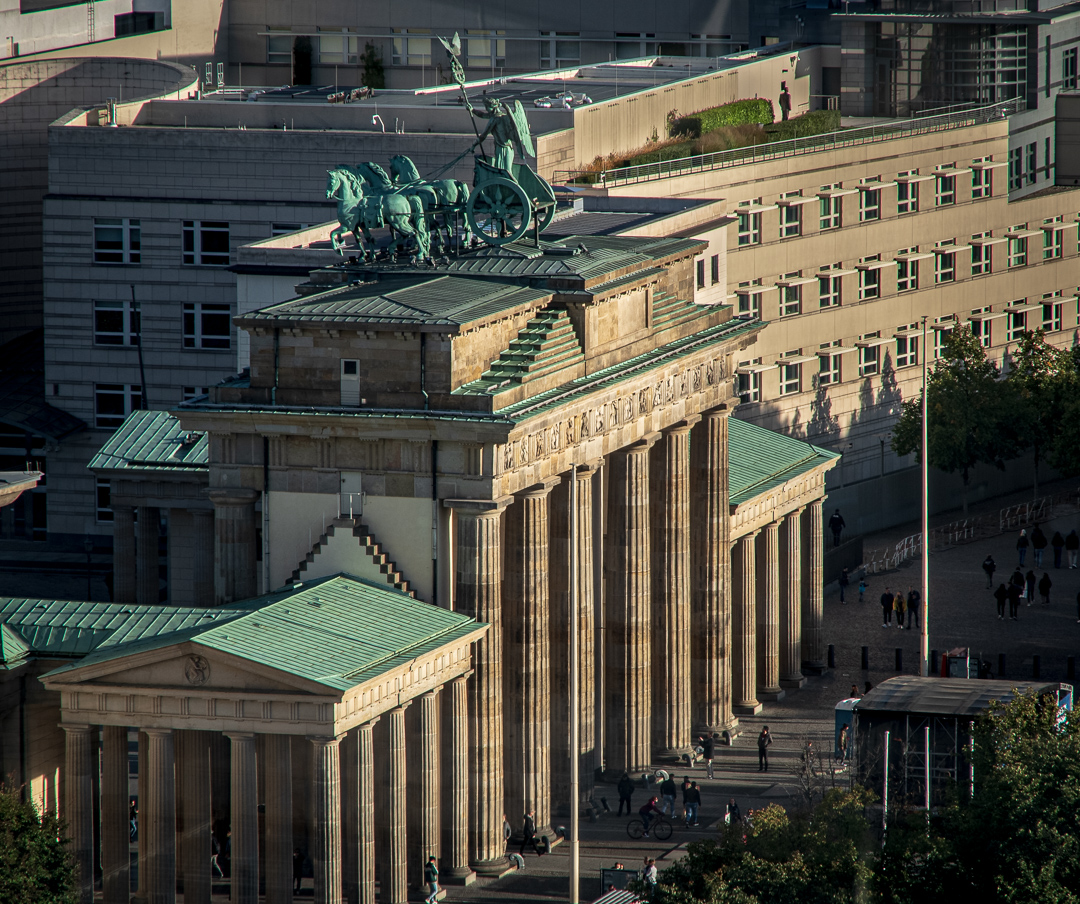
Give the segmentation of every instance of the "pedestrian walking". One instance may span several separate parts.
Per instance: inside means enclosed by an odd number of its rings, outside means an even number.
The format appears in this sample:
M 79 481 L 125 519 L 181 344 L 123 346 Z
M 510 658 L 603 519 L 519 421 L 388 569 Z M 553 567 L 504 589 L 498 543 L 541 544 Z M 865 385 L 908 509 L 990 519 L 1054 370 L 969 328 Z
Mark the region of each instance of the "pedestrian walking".
M 833 534 L 834 540 L 834 547 L 838 547 L 840 543 L 841 534 L 846 525 L 838 507 L 828 521 L 828 525 Z
M 841 727 L 838 739 L 838 746 L 840 766 L 844 765 L 846 761 L 849 739 L 848 735 L 849 731 L 848 725 L 844 723 Z
M 860 579 L 858 587 L 859 597 L 859 603 L 864 603 L 864 596 L 867 589 L 867 585 L 865 579 Z
M 1062 561 L 1062 555 L 1065 543 L 1065 540 L 1059 531 L 1055 531 L 1050 542 L 1053 549 L 1054 563 L 1054 568 L 1057 569 L 1061 567 Z
M 1034 599 L 1036 586 L 1036 576 L 1034 570 L 1029 569 L 1025 576 L 1026 585 L 1027 603 L 1029 607 L 1032 605 Z
M 1050 578 L 1048 573 L 1044 572 L 1043 577 L 1039 580 L 1038 587 L 1043 605 L 1049 605 L 1050 601 L 1050 591 L 1052 587 L 1052 581 Z
M 841 603 L 846 603 L 845 596 L 845 591 L 849 584 L 849 577 L 848 570 L 845 566 L 842 571 L 838 581 L 840 593 L 840 599 Z
M 1065 539 L 1065 547 L 1067 554 L 1070 569 L 1076 569 L 1078 556 L 1080 554 L 1080 537 L 1075 529 L 1072 529 Z
M 503 814 L 502 821 L 504 843 L 508 848 L 512 833 L 512 828 L 505 814 Z M 628 809 L 627 814 L 629 815 L 630 810 Z M 621 808 L 620 810 L 620 816 L 621 814 Z
M 687 793 L 691 787 L 691 783 L 688 776 L 684 776 L 683 781 L 680 787 L 683 810 L 683 814 L 684 822 L 687 818 Z
M 134 841 L 136 838 L 138 830 L 138 810 L 135 799 L 131 799 L 129 809 L 130 841 Z
M 642 873 L 642 880 L 647 887 L 649 897 L 651 897 L 655 891 L 658 877 L 654 858 L 646 858 L 644 862 L 644 867 Z
M 906 608 L 906 601 L 902 592 L 896 592 L 894 599 L 894 610 L 896 614 L 897 627 L 902 630 L 904 627 L 904 623 Z
M 1044 551 L 1048 543 L 1046 536 L 1037 524 L 1033 530 L 1030 537 L 1034 560 L 1035 567 L 1042 568 L 1042 560 Z
M 617 783 L 617 789 L 619 796 L 619 808 L 617 816 L 623 816 L 623 808 L 625 804 L 627 816 L 632 813 L 631 804 L 631 799 L 634 788 L 633 781 L 625 770 Z
M 701 793 L 696 782 L 692 782 L 690 787 L 686 793 L 685 802 L 686 811 L 685 822 L 687 826 L 698 826 L 698 813 L 701 802 Z
M 1030 542 L 1028 538 L 1026 529 L 1021 529 L 1020 535 L 1016 544 L 1016 548 L 1018 552 L 1019 564 L 1020 568 L 1024 566 L 1027 552 Z
M 994 593 L 997 606 L 998 617 L 1000 621 L 1004 618 L 1005 608 L 1005 604 L 1009 597 L 1009 591 L 1005 584 L 1002 582 Z
M 740 809 L 734 797 L 731 797 L 726 807 L 725 822 L 731 825 L 739 823 L 743 820 Z
M 523 855 L 526 847 L 531 845 L 538 856 L 543 856 L 544 852 L 539 845 L 537 836 L 533 810 L 529 810 L 524 816 L 523 825 L 523 837 L 519 852 L 519 855 Z
M 893 595 L 887 586 L 880 597 L 880 602 L 882 610 L 883 628 L 887 627 L 891 624 L 893 604 Z
M 921 601 L 921 592 L 909 586 L 909 592 L 907 598 L 907 618 L 908 616 L 907 628 L 911 629 L 913 620 L 917 628 L 919 625 L 919 609 Z
M 1019 603 L 1021 596 L 1021 586 L 1011 580 L 1008 589 L 1009 615 L 1011 620 L 1017 620 L 1018 614 Z
M 677 787 L 673 779 L 669 774 L 661 783 L 660 788 L 661 795 L 663 802 L 661 809 L 672 819 L 674 818 Z
M 772 737 L 769 731 L 768 726 L 764 726 L 757 739 L 758 750 L 759 754 L 759 772 L 768 772 L 768 748 L 772 742 Z
M 428 861 L 424 868 L 423 878 L 428 887 L 428 896 L 424 899 L 429 904 L 433 904 L 437 899 L 439 891 L 439 873 L 435 856 L 429 856 Z
M 224 873 L 219 861 L 220 853 L 220 844 L 211 830 L 211 855 L 210 859 L 211 871 L 211 876 L 216 869 L 219 878 L 224 878 Z M 298 874 L 302 879 L 302 855 L 300 858 L 300 863 L 297 867 L 297 856 L 300 852 L 297 848 L 293 856 L 293 865 L 294 887 L 295 891 L 299 889 L 299 885 Z M 297 873 L 299 867 L 301 872 Z
M 715 751 L 716 741 L 720 736 L 715 732 L 710 735 L 702 735 L 701 739 L 702 755 L 707 776 L 710 780 L 714 778 L 713 761 Z
M 988 555 L 982 564 L 982 567 L 987 576 L 987 588 L 992 587 L 993 576 L 996 569 L 996 564 L 992 556 L 993 555 Z

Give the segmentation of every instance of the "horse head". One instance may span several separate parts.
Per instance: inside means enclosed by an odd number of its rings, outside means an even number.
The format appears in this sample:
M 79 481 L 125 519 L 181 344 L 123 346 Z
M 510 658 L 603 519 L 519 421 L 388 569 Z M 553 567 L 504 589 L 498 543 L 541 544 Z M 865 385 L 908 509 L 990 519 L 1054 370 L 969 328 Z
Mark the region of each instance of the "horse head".
M 390 163 L 391 172 L 397 181 L 408 183 L 418 181 L 420 177 L 414 163 L 408 156 L 399 154 L 392 157 Z

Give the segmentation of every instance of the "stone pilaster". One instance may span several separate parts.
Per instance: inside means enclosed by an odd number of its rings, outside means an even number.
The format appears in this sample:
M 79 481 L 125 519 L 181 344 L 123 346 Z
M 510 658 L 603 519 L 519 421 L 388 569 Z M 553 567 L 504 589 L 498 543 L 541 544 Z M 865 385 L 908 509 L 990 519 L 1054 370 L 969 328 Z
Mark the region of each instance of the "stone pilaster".
M 114 598 L 115 602 L 126 604 L 135 604 L 137 595 L 136 588 L 136 545 L 134 519 L 134 508 L 129 505 L 113 505 L 113 540 Z
M 443 828 L 441 875 L 446 882 L 456 884 L 470 884 L 476 877 L 469 865 L 469 734 L 468 711 L 468 678 L 463 676 L 453 680 L 446 686 L 441 743 L 444 751 L 442 824 Z
M 136 597 L 139 605 L 157 605 L 160 601 L 159 553 L 158 545 L 160 532 L 160 510 L 156 507 L 140 506 L 137 527 L 137 588 Z
M 805 527 L 808 557 L 803 576 L 803 668 L 813 674 L 821 674 L 825 668 L 825 655 L 822 630 L 823 612 L 823 570 L 824 548 L 822 507 L 824 499 L 812 501 L 808 507 Z
M 264 818 L 265 852 L 265 904 L 293 904 L 292 883 L 293 817 L 292 786 L 292 764 L 291 737 L 287 735 L 265 735 L 263 741 L 265 788 L 265 814 Z
M 507 668 L 504 672 L 504 711 L 506 715 L 506 805 L 508 816 L 515 821 L 532 809 L 539 834 L 547 834 L 551 825 L 550 750 L 550 628 L 548 582 L 548 502 L 553 480 L 518 495 L 507 513 L 507 572 L 504 584 L 505 621 L 504 630 Z
M 663 441 L 653 451 L 655 470 L 650 474 L 654 489 L 653 498 L 659 509 L 654 520 L 656 534 L 652 552 L 654 635 L 655 640 L 653 677 L 655 698 L 653 750 L 661 757 L 677 759 L 691 749 L 692 687 L 691 615 L 690 492 L 690 430 L 699 419 L 695 416 L 665 431 Z
M 461 613 L 489 625 L 488 633 L 473 646 L 474 673 L 469 683 L 469 751 L 470 859 L 477 873 L 487 876 L 500 876 L 509 869 L 502 832 L 504 764 L 503 753 L 503 643 L 501 514 L 508 500 L 494 502 L 463 500 L 446 500 L 445 504 L 455 511 L 457 545 L 455 561 L 455 605 Z
M 62 815 L 66 822 L 71 840 L 70 850 L 74 865 L 79 904 L 92 904 L 94 891 L 93 859 L 93 809 L 94 755 L 96 748 L 96 728 L 88 725 L 68 725 L 63 726 L 65 735 L 64 811 Z
M 313 759 L 314 844 L 312 854 L 314 877 L 314 904 L 340 904 L 342 898 L 341 825 L 341 798 L 339 748 L 340 738 L 312 737 Z M 406 799 L 403 794 L 391 797 L 391 810 L 402 810 Z
M 735 561 L 734 578 L 737 594 L 733 611 L 734 686 L 733 691 L 733 709 L 740 714 L 751 715 L 760 711 L 761 705 L 756 696 L 757 687 L 756 664 L 756 598 L 757 594 L 755 545 L 758 531 L 741 537 L 738 541 L 738 555 Z
M 182 828 L 179 840 L 179 861 L 183 877 L 184 904 L 211 904 L 211 870 L 208 854 L 211 824 L 210 815 L 210 732 L 181 730 L 176 733 L 177 781 L 177 800 L 180 811 Z
M 206 509 L 191 509 L 193 550 L 192 565 L 192 577 L 193 593 L 196 606 L 214 606 L 214 511 Z
M 128 783 L 129 775 L 128 742 L 128 728 L 119 726 L 104 726 L 103 731 L 103 749 L 101 779 L 101 821 L 100 819 L 103 904 L 128 904 L 130 897 L 130 861 L 129 850 L 130 836 Z
M 379 845 L 379 904 L 406 904 L 408 895 L 407 880 L 407 825 L 406 821 L 407 767 L 405 712 L 407 704 L 389 711 L 385 716 L 380 758 L 379 805 L 376 813 Z
M 652 723 L 652 624 L 650 567 L 649 450 L 659 436 L 654 434 L 611 456 L 609 481 L 610 509 L 609 548 L 607 558 L 606 624 L 607 642 L 607 722 L 605 759 L 608 771 L 617 774 L 624 770 L 637 774 L 649 767 L 651 759 Z
M 441 809 L 440 790 L 439 745 L 441 741 L 439 711 L 439 687 L 415 700 L 410 710 L 411 724 L 409 736 L 412 740 L 408 749 L 408 847 L 409 887 L 418 889 L 423 883 L 423 868 L 430 856 L 440 857 L 440 813 Z
M 251 733 L 237 733 L 226 734 L 231 742 L 231 872 L 232 904 L 257 904 L 259 891 L 257 770 L 255 735 Z
M 806 681 L 801 671 L 802 653 L 802 571 L 801 524 L 803 508 L 785 516 L 781 540 L 781 577 L 782 585 L 780 631 L 780 683 L 782 687 L 798 688 Z
M 146 729 L 148 744 L 147 756 L 148 780 L 144 799 L 140 801 L 140 842 L 146 845 L 146 876 L 145 891 L 147 904 L 175 904 L 177 875 L 176 846 L 175 758 L 173 732 L 169 729 Z
M 759 700 L 776 702 L 785 697 L 779 681 L 780 641 L 780 579 L 779 522 L 772 522 L 766 526 L 759 538 L 759 553 L 757 567 L 759 585 L 757 619 L 757 664 L 758 696 Z
M 216 567 L 214 577 L 215 603 L 223 604 L 255 596 L 257 591 L 256 546 L 256 519 L 254 505 L 258 495 L 256 490 L 216 488 L 208 491 L 215 508 L 214 538 Z
M 729 410 L 721 408 L 706 413 L 692 432 L 691 447 L 692 463 L 691 518 L 694 528 L 691 547 L 693 576 L 692 614 L 692 701 L 694 730 L 698 732 L 734 731 L 737 725 L 732 709 L 732 679 L 731 553 L 727 447 Z

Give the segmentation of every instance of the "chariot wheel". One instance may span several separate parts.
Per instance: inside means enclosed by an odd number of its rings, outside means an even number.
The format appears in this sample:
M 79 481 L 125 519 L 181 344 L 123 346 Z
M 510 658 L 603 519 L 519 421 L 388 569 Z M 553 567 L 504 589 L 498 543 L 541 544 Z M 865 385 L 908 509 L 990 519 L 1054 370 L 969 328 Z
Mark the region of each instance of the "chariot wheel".
M 515 181 L 496 176 L 474 190 L 470 197 L 467 212 L 471 230 L 489 244 L 500 245 L 518 240 L 525 234 L 530 224 L 531 203 L 524 191 Z

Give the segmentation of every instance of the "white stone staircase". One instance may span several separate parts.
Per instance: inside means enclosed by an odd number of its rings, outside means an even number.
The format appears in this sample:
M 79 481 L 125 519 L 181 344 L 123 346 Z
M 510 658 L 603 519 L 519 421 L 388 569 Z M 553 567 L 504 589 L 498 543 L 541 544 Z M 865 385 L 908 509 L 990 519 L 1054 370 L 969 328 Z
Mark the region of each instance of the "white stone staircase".
M 358 518 L 337 518 L 332 521 L 286 582 L 289 586 L 310 579 L 328 576 L 343 571 L 400 590 L 415 598 L 415 592 L 390 557 L 382 548 L 370 529 Z

